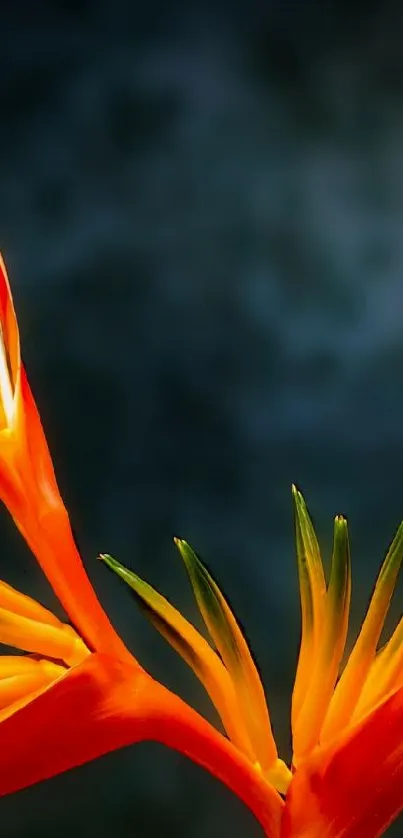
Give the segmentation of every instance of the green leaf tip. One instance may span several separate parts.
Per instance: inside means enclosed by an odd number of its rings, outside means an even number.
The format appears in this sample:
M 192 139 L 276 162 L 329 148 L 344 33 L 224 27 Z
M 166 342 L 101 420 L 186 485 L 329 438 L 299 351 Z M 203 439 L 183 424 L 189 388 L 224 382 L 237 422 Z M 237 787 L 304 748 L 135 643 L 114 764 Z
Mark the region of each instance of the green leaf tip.
M 250 758 L 256 758 L 252 749 L 249 737 L 244 725 L 240 719 L 237 696 L 229 674 L 216 652 L 189 621 L 166 599 L 147 583 L 108 554 L 102 554 L 98 557 L 113 571 L 119 575 L 133 590 L 138 604 L 150 622 L 165 639 L 178 653 L 193 670 L 207 691 L 221 718 L 230 739 Z M 175 543 L 182 544 L 181 539 L 175 539 Z
M 327 598 L 330 606 L 333 608 L 333 617 L 328 613 L 328 619 L 335 622 L 336 627 L 333 632 L 334 636 L 340 631 L 341 635 L 347 631 L 348 616 L 351 591 L 351 563 L 347 519 L 343 516 L 337 515 L 334 521 L 334 532 L 333 549 Z M 343 647 L 340 652 L 340 659 L 344 649 L 344 642 Z M 333 637 L 330 642 L 334 643 Z
M 128 570 L 109 554 L 105 553 L 100 553 L 97 559 L 103 562 L 111 569 L 117 573 L 124 578 L 124 573 L 128 574 L 132 572 Z
M 270 720 L 261 681 L 245 638 L 227 600 L 214 579 L 188 543 L 181 539 L 175 539 L 175 543 L 178 548 L 185 565 L 199 609 L 210 635 L 229 674 L 233 683 L 243 718 L 258 762 L 266 769 L 272 765 L 278 757 L 271 729 Z

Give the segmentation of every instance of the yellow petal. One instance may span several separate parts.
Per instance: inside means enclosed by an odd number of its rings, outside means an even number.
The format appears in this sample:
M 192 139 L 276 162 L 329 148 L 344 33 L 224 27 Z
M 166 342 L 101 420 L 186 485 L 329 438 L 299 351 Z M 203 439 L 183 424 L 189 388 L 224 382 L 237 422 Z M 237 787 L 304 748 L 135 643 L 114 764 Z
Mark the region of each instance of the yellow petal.
M 351 592 L 351 566 L 347 524 L 343 517 L 339 516 L 335 518 L 334 531 L 334 543 L 329 585 L 326 597 L 326 606 L 322 634 L 312 667 L 307 694 L 293 729 L 293 762 L 295 766 L 318 744 L 321 729 L 337 678 L 346 640 Z
M 74 665 L 82 661 L 89 653 L 88 649 L 71 627 L 64 625 L 59 628 L 52 625 L 38 622 L 27 617 L 21 616 L 5 609 L 0 607 L 0 643 L 1 643 L 46 657 L 63 660 L 70 665 Z
M 39 672 L 46 673 L 51 680 L 66 672 L 66 668 L 47 660 L 39 660 L 34 657 L 23 655 L 0 655 L 0 680 L 16 676 L 33 674 Z
M 360 696 L 375 656 L 377 646 L 401 565 L 403 558 L 403 521 L 391 545 L 378 577 L 373 595 L 359 635 L 342 675 L 336 687 L 321 733 L 321 743 L 326 743 L 339 733 L 342 728 L 349 723 Z
M 5 656 L 0 658 L 0 711 L 45 687 L 67 672 L 66 668 L 47 661 L 38 661 L 22 656 Z
M 56 617 L 47 609 L 40 605 L 37 601 L 15 589 L 3 581 L 0 581 L 0 607 L 19 615 L 27 617 L 40 622 L 60 627 L 63 623 Z
M 351 720 L 355 722 L 368 713 L 391 692 L 403 686 L 403 617 L 389 640 L 382 649 L 378 651 L 372 664 Z
M 292 700 L 292 728 L 295 730 L 299 713 L 307 696 L 314 662 L 321 638 L 324 619 L 326 594 L 326 583 L 317 538 L 302 495 L 293 484 L 292 488 L 295 508 L 295 525 L 297 558 L 300 588 L 301 612 L 302 625 L 300 650 Z

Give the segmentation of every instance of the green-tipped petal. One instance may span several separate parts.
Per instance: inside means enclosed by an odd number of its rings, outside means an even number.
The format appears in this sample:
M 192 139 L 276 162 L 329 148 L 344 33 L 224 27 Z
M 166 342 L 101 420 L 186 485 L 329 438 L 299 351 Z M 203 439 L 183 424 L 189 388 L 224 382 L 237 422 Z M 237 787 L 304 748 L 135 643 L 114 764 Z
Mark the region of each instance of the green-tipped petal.
M 231 677 L 237 695 L 240 708 L 256 758 L 263 771 L 268 771 L 276 764 L 277 750 L 272 733 L 269 715 L 261 681 L 245 639 L 229 606 L 214 580 L 189 545 L 184 540 L 174 539 L 186 566 L 199 608 L 210 634 Z
M 326 714 L 338 675 L 340 663 L 344 650 L 347 634 L 351 589 L 351 565 L 347 521 L 339 515 L 334 522 L 334 542 L 330 578 L 326 599 L 326 606 L 321 641 L 313 665 L 307 696 L 293 730 L 294 758 L 295 765 L 313 749 L 319 740 L 321 727 Z
M 147 618 L 192 669 L 204 686 L 217 710 L 229 737 L 249 758 L 253 760 L 253 754 L 247 733 L 239 714 L 236 695 L 228 673 L 217 654 L 195 628 L 161 595 L 151 586 L 108 554 L 101 554 L 100 559 L 129 585 L 136 595 L 138 601 Z
M 322 633 L 326 595 L 326 583 L 318 543 L 312 522 L 302 495 L 294 484 L 292 490 L 294 499 L 296 547 L 300 588 L 301 614 L 302 625 L 300 650 L 292 701 L 292 726 L 294 730 L 298 717 L 307 695 L 314 661 Z
M 366 679 L 374 660 L 377 646 L 403 559 L 403 522 L 402 522 L 391 545 L 380 572 L 370 604 L 359 635 L 340 680 L 336 687 L 325 721 L 322 732 L 321 741 L 326 742 L 333 738 L 351 719 L 363 688 Z

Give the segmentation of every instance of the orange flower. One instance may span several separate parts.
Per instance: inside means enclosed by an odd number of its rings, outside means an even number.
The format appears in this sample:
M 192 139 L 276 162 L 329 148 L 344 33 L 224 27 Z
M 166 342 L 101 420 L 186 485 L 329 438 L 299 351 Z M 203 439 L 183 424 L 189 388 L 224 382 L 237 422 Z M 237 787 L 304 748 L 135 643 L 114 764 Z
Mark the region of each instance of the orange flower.
M 133 573 L 106 554 L 100 557 L 132 588 L 149 618 L 193 669 L 211 697 L 227 735 L 223 735 L 169 690 L 153 679 L 131 655 L 110 624 L 89 581 L 72 536 L 68 516 L 60 496 L 39 416 L 21 363 L 18 329 L 5 268 L 0 262 L 0 495 L 38 560 L 73 625 L 66 624 L 29 597 L 0 582 L 0 642 L 24 651 L 24 655 L 0 657 L 0 796 L 24 787 L 140 739 L 155 739 L 186 754 L 228 785 L 254 813 L 269 838 L 377 838 L 403 807 L 403 619 L 381 651 L 376 650 L 403 556 L 403 523 L 399 529 L 384 562 L 359 637 L 340 675 L 348 625 L 351 584 L 350 556 L 346 520 L 335 518 L 333 555 L 328 583 L 325 577 L 316 536 L 301 494 L 294 488 L 297 552 L 301 594 L 302 638 L 292 703 L 293 760 L 290 769 L 278 756 L 262 683 L 245 639 L 235 617 L 214 579 L 185 541 L 176 540 L 213 645 L 209 643 L 170 603 Z

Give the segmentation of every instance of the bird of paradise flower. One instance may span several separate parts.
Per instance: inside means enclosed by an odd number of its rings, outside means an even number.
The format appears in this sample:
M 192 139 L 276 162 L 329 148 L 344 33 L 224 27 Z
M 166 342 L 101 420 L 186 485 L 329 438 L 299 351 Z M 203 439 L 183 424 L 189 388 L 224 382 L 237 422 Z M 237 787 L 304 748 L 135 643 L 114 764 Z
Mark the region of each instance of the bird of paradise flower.
M 302 619 L 301 645 L 292 700 L 291 728 L 294 751 L 290 768 L 278 757 L 262 683 L 239 624 L 215 581 L 185 540 L 176 540 L 212 643 L 208 642 L 166 599 L 109 555 L 100 558 L 131 587 L 150 620 L 194 670 L 218 711 L 225 733 L 220 732 L 144 670 L 113 629 L 94 592 L 74 542 L 66 509 L 60 495 L 40 418 L 21 362 L 18 327 L 4 262 L 0 261 L 0 495 L 55 591 L 71 623 L 63 622 L 33 599 L 0 581 L 0 642 L 24 651 L 24 655 L 0 655 L 0 796 L 21 789 L 118 748 L 145 739 L 154 739 L 189 756 L 226 784 L 250 808 L 270 838 L 377 838 L 403 808 L 403 619 L 380 651 L 378 643 L 403 556 L 403 524 L 398 530 L 382 566 L 360 633 L 341 675 L 340 671 L 347 633 L 351 586 L 350 554 L 346 519 L 338 515 L 334 523 L 334 543 L 330 574 L 326 582 L 317 539 L 302 495 L 293 487 Z

